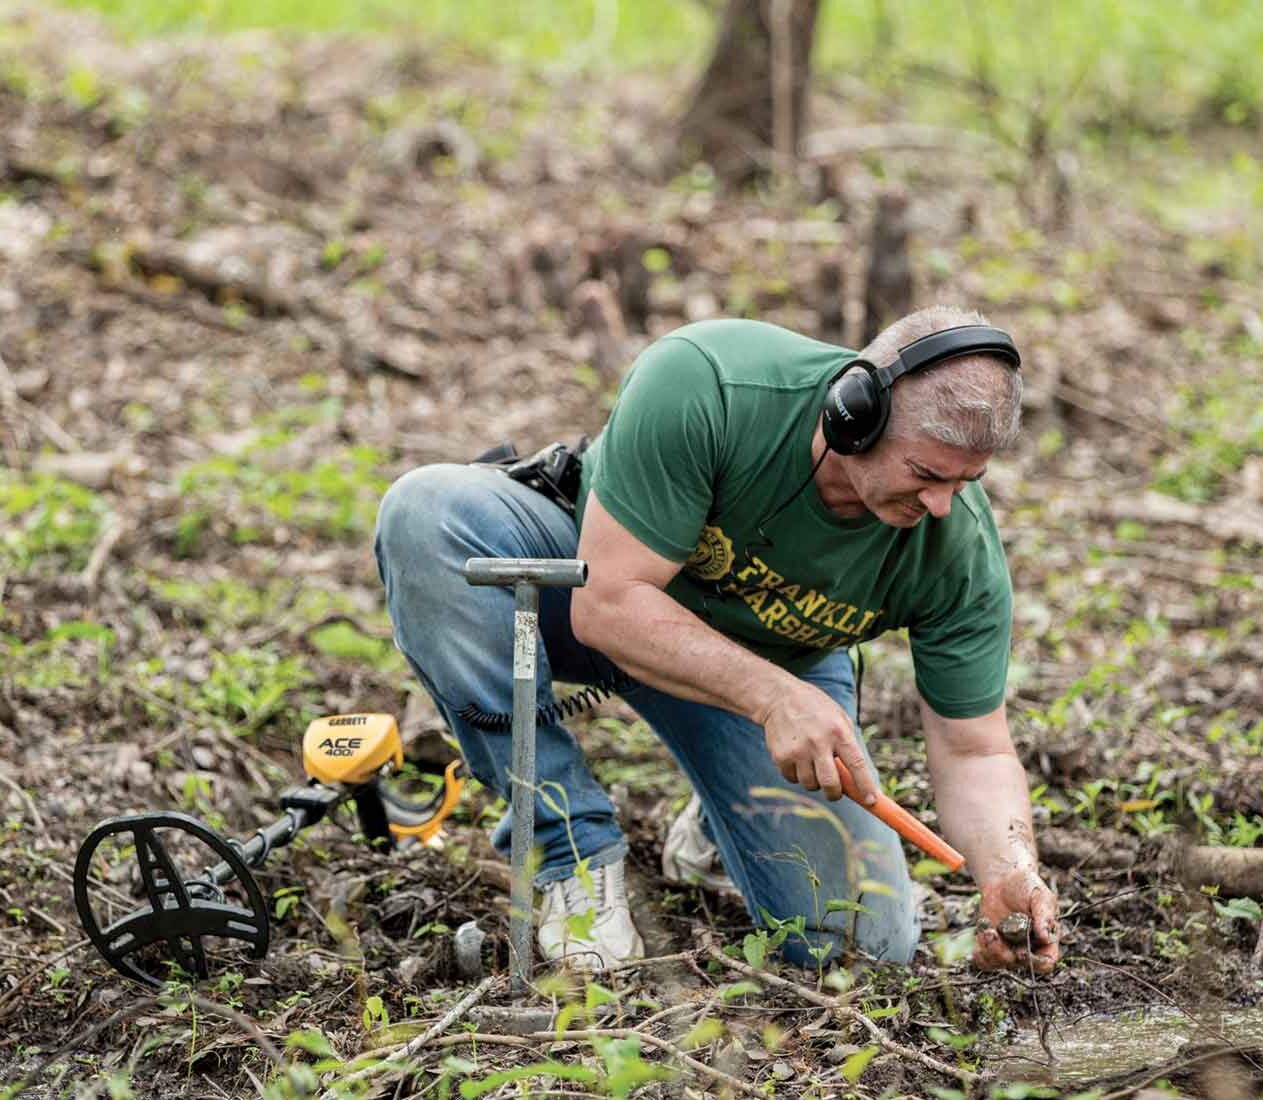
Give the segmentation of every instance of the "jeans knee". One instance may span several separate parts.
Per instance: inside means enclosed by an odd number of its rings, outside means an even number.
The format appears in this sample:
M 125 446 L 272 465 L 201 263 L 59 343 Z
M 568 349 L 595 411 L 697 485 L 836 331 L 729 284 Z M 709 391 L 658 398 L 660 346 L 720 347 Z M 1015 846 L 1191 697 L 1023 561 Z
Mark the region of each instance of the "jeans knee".
M 418 555 L 433 556 L 438 552 L 435 539 L 441 528 L 442 520 L 462 497 L 463 475 L 468 468 L 447 463 L 416 468 L 403 475 L 392 484 L 382 499 L 377 516 L 375 548 L 380 568 L 384 576 L 386 567 Z

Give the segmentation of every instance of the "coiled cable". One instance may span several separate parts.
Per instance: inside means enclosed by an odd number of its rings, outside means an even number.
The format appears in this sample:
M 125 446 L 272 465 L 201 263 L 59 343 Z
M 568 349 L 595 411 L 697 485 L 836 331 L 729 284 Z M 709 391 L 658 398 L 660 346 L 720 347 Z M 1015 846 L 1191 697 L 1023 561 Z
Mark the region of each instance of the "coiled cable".
M 620 670 L 563 698 L 537 708 L 535 719 L 537 725 L 549 725 L 577 716 L 612 695 L 624 693 L 638 682 Z M 512 713 L 491 712 L 484 711 L 475 704 L 469 703 L 457 713 L 459 717 L 476 728 L 491 732 L 505 732 L 511 730 L 513 719 Z

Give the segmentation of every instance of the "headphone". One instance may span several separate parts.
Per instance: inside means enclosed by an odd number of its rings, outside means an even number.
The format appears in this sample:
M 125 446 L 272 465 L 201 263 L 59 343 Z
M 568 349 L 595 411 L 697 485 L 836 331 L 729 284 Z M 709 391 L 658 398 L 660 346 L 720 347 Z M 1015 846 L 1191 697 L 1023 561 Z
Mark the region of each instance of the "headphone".
M 986 325 L 966 325 L 946 329 L 915 340 L 899 350 L 893 363 L 880 367 L 862 358 L 855 358 L 830 382 L 824 402 L 822 431 L 827 448 L 846 455 L 868 452 L 882 435 L 891 413 L 891 387 L 900 377 L 951 359 L 973 354 L 990 354 L 1000 358 L 1015 370 L 1020 369 L 1021 360 L 1012 338 L 1005 331 Z

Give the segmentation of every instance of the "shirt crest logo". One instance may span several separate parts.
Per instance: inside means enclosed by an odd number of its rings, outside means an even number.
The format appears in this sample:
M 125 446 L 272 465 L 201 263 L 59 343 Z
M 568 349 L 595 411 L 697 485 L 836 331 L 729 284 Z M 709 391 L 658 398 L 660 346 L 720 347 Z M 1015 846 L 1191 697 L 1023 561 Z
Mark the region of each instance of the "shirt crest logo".
M 686 570 L 702 580 L 711 581 L 719 580 L 729 572 L 734 561 L 734 553 L 731 539 L 718 526 L 704 526 L 700 532 L 695 549 L 684 565 Z

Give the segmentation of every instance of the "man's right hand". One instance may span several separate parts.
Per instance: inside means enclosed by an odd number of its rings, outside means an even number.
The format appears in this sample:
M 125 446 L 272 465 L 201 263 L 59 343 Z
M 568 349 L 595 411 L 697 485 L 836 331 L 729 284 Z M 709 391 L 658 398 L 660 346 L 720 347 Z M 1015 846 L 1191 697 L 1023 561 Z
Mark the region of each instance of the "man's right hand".
M 782 690 L 756 719 L 763 727 L 769 753 L 784 778 L 811 791 L 822 790 L 829 800 L 835 801 L 843 797 L 834 757 L 841 760 L 851 774 L 866 806 L 876 800 L 878 785 L 859 743 L 850 715 L 827 694 L 814 685 L 786 676 L 778 685 Z

